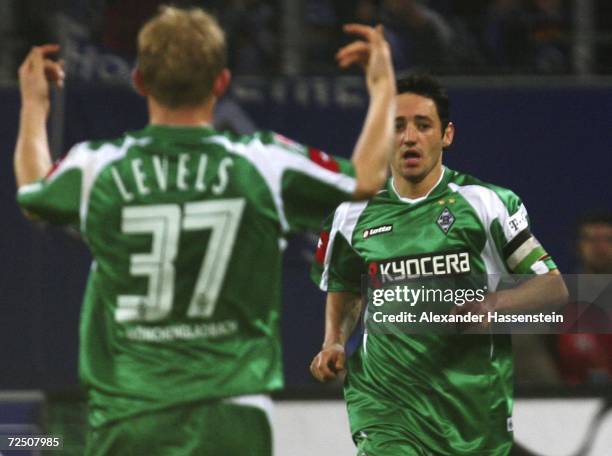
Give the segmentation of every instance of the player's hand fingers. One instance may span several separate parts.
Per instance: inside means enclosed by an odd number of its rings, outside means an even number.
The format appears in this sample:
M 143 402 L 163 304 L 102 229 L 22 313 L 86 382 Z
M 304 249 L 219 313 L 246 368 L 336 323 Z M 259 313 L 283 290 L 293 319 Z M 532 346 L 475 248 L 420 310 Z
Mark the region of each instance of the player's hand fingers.
M 56 53 L 60 50 L 60 46 L 56 44 L 46 44 L 44 45 L 32 47 L 19 69 L 19 76 L 24 77 L 31 73 L 36 73 L 40 71 L 45 71 L 46 56 Z
M 364 40 L 356 41 L 348 45 L 341 48 L 336 55 L 338 62 L 341 67 L 345 67 L 354 63 L 358 63 L 365 66 L 368 62 L 371 53 L 380 48 L 385 43 L 382 26 L 380 25 L 375 28 L 360 24 L 346 24 L 343 28 L 345 32 L 358 35 Z
M 44 69 L 45 75 L 48 81 L 55 83 L 59 87 L 63 87 L 65 76 L 63 65 L 63 61 L 56 62 L 46 59 L 45 58 L 44 65 Z
M 322 353 L 319 353 L 313 360 L 310 366 L 310 371 L 314 378 L 320 382 L 325 382 L 325 375 L 323 371 L 323 367 L 321 357 L 322 359 Z
M 377 42 L 383 42 L 385 41 L 384 34 L 384 26 L 381 24 L 377 24 L 374 29 L 375 31 L 375 38 Z
M 345 370 L 345 355 L 343 352 L 339 352 L 337 355 L 334 365 L 335 372 L 338 373 L 344 370 Z
M 57 53 L 60 49 L 60 45 L 56 44 L 42 44 L 44 45 L 36 46 L 32 47 L 26 59 L 31 61 L 35 63 L 42 64 L 42 60 L 46 57 L 53 54 Z
M 376 28 L 371 27 L 366 25 L 353 23 L 343 25 L 343 30 L 347 33 L 356 35 L 360 36 L 366 40 L 370 42 L 380 39 L 380 36 L 377 32 Z
M 320 358 L 318 367 L 321 378 L 321 381 L 326 382 L 324 381 L 334 380 L 336 377 L 336 373 L 334 369 L 334 361 L 332 357 L 327 353 Z
M 36 53 L 44 58 L 57 53 L 59 52 L 61 48 L 59 44 L 50 43 L 48 44 L 44 44 L 39 46 L 35 46 L 32 50 L 36 52 Z
M 340 59 L 338 59 L 337 63 L 340 68 L 344 69 L 352 65 L 356 64 L 364 68 L 367 64 L 369 56 L 369 51 L 365 51 L 357 54 L 352 54 L 344 57 Z
M 333 364 L 331 360 L 330 354 L 325 352 L 321 352 L 316 356 L 311 365 L 311 371 L 313 375 L 317 380 L 321 382 L 325 382 L 336 378 L 336 374 L 332 368 Z
M 370 50 L 367 43 L 363 41 L 354 41 L 344 46 L 339 49 L 336 54 L 336 59 L 340 59 L 344 57 L 353 53 L 359 53 Z
M 310 370 L 317 381 L 323 383 L 336 378 L 336 374 L 330 369 L 326 363 L 321 360 L 317 360 L 314 367 Z
M 367 63 L 369 57 L 370 51 L 369 45 L 362 41 L 356 41 L 340 49 L 336 55 L 336 59 L 340 67 L 345 68 L 355 63 L 363 65 Z
M 42 55 L 40 51 L 36 47 L 32 47 L 30 51 L 24 60 L 19 68 L 19 72 L 20 78 L 28 74 L 35 68 L 37 61 L 42 60 Z

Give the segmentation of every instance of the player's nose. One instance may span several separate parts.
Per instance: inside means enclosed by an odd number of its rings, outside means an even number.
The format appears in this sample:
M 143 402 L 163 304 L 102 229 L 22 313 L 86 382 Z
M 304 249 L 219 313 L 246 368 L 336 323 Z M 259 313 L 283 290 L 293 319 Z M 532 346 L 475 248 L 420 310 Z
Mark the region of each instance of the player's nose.
M 417 140 L 417 131 L 415 127 L 409 124 L 406 127 L 402 132 L 401 141 L 404 144 L 415 144 Z
M 404 135 L 407 140 L 416 140 L 416 138 L 418 134 L 418 130 L 416 126 L 413 122 L 408 122 L 404 130 Z

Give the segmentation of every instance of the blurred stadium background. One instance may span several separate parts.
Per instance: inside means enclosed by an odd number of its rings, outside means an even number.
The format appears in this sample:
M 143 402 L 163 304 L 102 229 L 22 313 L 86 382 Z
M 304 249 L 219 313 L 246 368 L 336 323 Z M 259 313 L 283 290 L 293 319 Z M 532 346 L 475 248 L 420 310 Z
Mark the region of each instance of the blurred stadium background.
M 228 0 L 174 1 L 179 5 L 202 5 L 217 14 L 228 35 L 234 83 L 218 109 L 218 126 L 245 133 L 255 128 L 270 129 L 335 154 L 349 156 L 368 102 L 360 74 L 337 72 L 332 55 L 344 41 L 340 24 L 351 21 L 385 24 L 398 72 L 420 69 L 442 76 L 451 93 L 451 116 L 457 127 L 456 141 L 445 157 L 447 165 L 515 190 L 525 201 L 535 230 L 563 272 L 579 272 L 573 241 L 576 218 L 590 209 L 611 209 L 612 134 L 612 2 L 605 0 Z M 141 128 L 147 121 L 144 103 L 130 88 L 129 75 L 134 62 L 134 41 L 139 26 L 162 2 L 154 0 L 0 0 L 0 102 L 2 113 L 0 128 L 0 207 L 2 214 L 0 293 L 0 430 L 38 429 L 65 435 L 65 454 L 79 454 L 84 414 L 77 379 L 77 348 L 79 308 L 89 264 L 88 253 L 76 234 L 46 226 L 34 226 L 22 218 L 16 205 L 12 161 L 19 111 L 19 94 L 15 79 L 18 65 L 32 44 L 61 42 L 68 78 L 65 91 L 55 93 L 49 128 L 54 155 L 59 156 L 78 140 L 118 136 L 125 130 Z M 612 454 L 612 413 L 607 413 L 611 390 L 612 349 L 609 345 L 603 360 L 588 346 L 570 362 L 570 376 L 560 368 L 565 355 L 554 340 L 535 337 L 517 341 L 517 401 L 515 423 L 517 440 L 535 455 Z M 320 387 L 309 377 L 308 364 L 322 341 L 324 296 L 308 281 L 307 270 L 316 239 L 316 235 L 292 239 L 285 257 L 285 292 L 283 326 L 287 391 L 279 394 L 276 421 L 277 454 L 352 454 L 339 386 Z

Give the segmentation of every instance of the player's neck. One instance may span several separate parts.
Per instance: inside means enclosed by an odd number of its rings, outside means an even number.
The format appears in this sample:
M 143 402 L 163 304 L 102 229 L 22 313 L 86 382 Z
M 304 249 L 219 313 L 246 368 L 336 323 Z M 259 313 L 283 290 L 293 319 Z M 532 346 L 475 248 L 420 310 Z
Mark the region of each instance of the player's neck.
M 169 108 L 160 104 L 153 99 L 149 97 L 148 101 L 149 117 L 149 123 L 153 125 L 190 126 L 196 126 L 211 125 L 213 121 L 214 98 L 199 105 L 176 108 Z
M 393 172 L 393 185 L 399 196 L 403 198 L 414 199 L 421 198 L 429 194 L 431 191 L 440 181 L 444 172 L 444 167 L 441 165 L 432 170 L 427 176 L 420 181 L 411 181 Z

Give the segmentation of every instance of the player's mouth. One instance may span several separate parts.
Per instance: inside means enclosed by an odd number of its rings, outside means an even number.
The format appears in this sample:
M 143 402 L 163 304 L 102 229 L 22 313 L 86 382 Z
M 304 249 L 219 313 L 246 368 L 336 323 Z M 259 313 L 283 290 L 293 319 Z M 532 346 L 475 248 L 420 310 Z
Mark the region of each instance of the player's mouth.
M 414 150 L 407 150 L 402 153 L 402 158 L 404 162 L 405 165 L 410 166 L 416 166 L 419 164 L 422 157 L 421 155 L 418 151 Z

